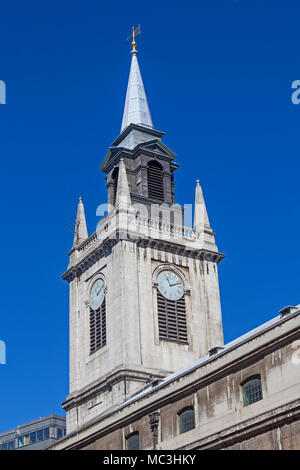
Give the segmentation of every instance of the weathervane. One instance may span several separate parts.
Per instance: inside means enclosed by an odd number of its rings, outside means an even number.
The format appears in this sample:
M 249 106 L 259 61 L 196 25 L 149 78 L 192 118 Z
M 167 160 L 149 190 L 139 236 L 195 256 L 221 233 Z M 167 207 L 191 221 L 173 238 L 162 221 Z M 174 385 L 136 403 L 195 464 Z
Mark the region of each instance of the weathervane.
M 141 34 L 140 28 L 140 24 L 135 28 L 133 25 L 132 30 L 132 35 L 131 35 L 127 38 L 127 42 L 131 37 L 132 39 L 132 44 L 131 42 L 132 48 L 131 54 L 132 53 L 134 52 L 137 53 L 137 50 L 134 48 L 136 47 L 135 36 Z

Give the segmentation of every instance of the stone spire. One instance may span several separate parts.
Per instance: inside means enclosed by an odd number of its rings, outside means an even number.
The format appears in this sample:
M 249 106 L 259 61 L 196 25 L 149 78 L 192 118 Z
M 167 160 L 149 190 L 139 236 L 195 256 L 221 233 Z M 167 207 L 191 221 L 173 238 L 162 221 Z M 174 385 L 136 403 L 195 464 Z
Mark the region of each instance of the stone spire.
M 84 240 L 88 238 L 88 234 L 85 216 L 84 207 L 82 202 L 82 198 L 80 196 L 79 200 L 76 219 L 74 237 L 73 247 L 77 246 L 78 245 Z
M 132 59 L 127 90 L 124 110 L 122 123 L 121 132 L 128 127 L 131 123 L 147 127 L 153 129 L 153 125 L 150 111 L 146 95 L 140 70 L 137 57 L 137 51 L 135 48 L 135 42 L 133 42 Z
M 126 170 L 123 158 L 121 158 L 119 168 L 118 179 L 118 183 L 116 197 L 116 202 L 115 206 L 117 207 L 123 204 L 128 205 L 126 206 L 131 205 L 131 200 L 129 187 L 128 183 Z
M 205 203 L 201 186 L 199 180 L 197 180 L 195 195 L 194 219 L 194 229 L 197 231 L 207 230 L 211 231 L 210 223 L 209 220 Z

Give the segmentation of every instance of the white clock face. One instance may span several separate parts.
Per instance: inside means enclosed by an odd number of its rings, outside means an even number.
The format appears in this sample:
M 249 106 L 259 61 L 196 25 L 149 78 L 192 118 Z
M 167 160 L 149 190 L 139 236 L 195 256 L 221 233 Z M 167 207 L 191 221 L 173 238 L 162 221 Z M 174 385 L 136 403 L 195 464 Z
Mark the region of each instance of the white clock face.
M 167 270 L 160 273 L 157 278 L 158 288 L 161 294 L 166 298 L 170 300 L 175 300 L 173 301 L 179 300 L 183 296 L 184 292 L 184 286 L 182 281 L 178 275 L 172 271 Z
M 90 291 L 90 296 L 89 300 L 90 306 L 93 310 L 97 310 L 101 305 L 104 299 L 104 281 L 101 279 L 97 279 L 93 284 Z

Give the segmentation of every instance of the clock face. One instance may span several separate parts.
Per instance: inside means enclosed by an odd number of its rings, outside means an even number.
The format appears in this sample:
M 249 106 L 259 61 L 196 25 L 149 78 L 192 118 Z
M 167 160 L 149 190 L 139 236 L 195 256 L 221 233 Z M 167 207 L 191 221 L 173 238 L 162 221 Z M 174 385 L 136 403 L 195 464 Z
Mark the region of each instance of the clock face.
M 178 275 L 172 271 L 167 270 L 160 273 L 157 278 L 158 288 L 161 294 L 166 298 L 170 300 L 175 300 L 173 301 L 179 300 L 183 296 L 184 292 L 184 286 L 182 281 Z
M 104 281 L 101 279 L 97 279 L 93 284 L 90 291 L 90 296 L 89 300 L 90 306 L 93 310 L 97 310 L 101 305 L 104 299 Z

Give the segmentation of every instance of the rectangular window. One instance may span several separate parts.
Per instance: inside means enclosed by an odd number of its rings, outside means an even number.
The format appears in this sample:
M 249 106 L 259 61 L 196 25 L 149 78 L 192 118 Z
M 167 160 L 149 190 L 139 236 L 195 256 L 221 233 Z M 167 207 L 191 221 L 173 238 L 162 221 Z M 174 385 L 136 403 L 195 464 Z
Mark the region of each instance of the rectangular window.
M 19 436 L 18 439 L 18 447 L 23 447 L 23 446 L 25 442 L 24 436 Z
M 39 430 L 38 432 L 37 430 L 37 439 L 38 441 L 42 441 L 43 439 L 43 430 Z
M 49 432 L 49 428 L 50 427 L 44 429 L 44 439 L 49 439 L 49 434 L 50 436 Z
M 188 340 L 186 320 L 185 301 L 185 296 L 181 297 L 180 299 L 176 301 L 170 300 L 162 296 L 162 295 L 158 290 L 157 292 L 158 319 L 159 333 L 159 339 L 167 341 L 172 341 L 187 344 Z
M 63 430 L 61 428 L 57 428 L 57 439 L 61 439 L 63 435 Z
M 11 442 L 10 440 L 7 444 L 7 449 L 9 450 L 13 450 L 15 447 L 15 442 L 13 439 Z
M 30 443 L 35 443 L 37 440 L 36 432 L 32 432 L 31 434 L 30 432 Z
M 0 450 L 14 450 L 15 448 L 15 441 L 13 440 L 11 441 L 10 441 L 1 445 L 0 446 Z
M 98 310 L 94 311 L 95 310 L 90 309 L 90 352 L 93 353 L 98 349 L 106 345 L 106 303 L 105 298 L 101 306 Z

